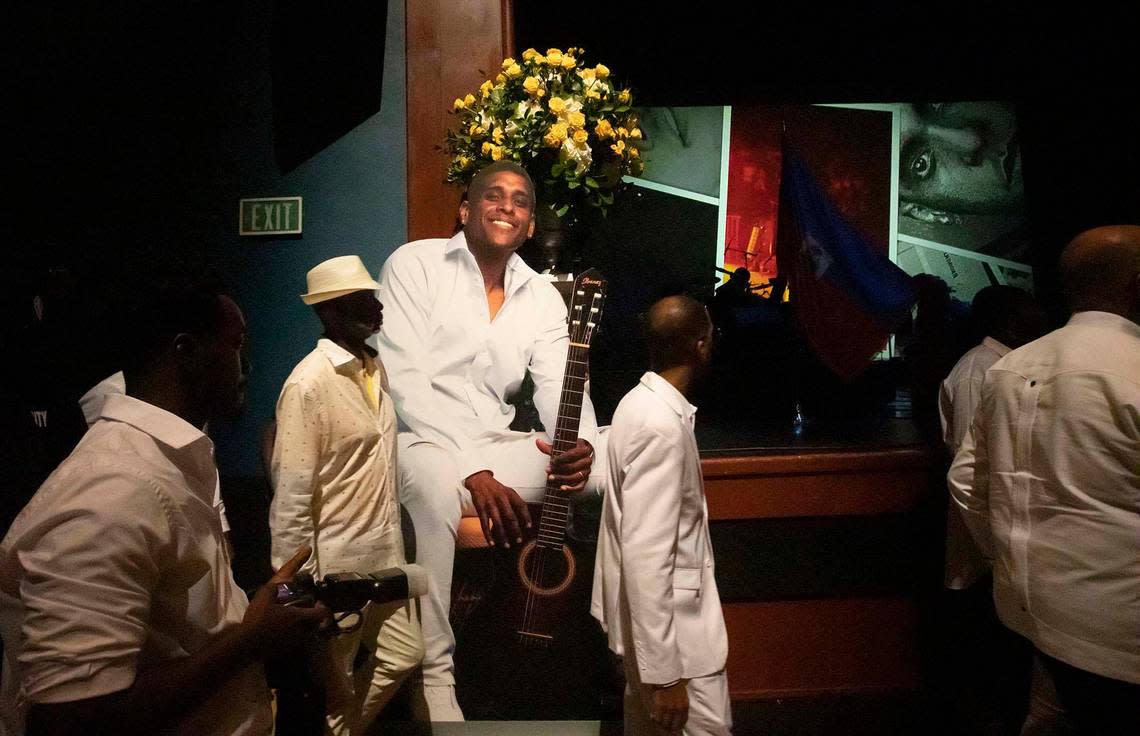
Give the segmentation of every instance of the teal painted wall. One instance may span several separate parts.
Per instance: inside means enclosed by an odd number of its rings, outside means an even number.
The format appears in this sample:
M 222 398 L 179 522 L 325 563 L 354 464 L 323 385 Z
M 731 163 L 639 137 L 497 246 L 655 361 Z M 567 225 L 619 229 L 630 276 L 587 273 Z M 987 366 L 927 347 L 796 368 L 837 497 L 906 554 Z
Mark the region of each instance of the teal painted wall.
M 384 64 L 382 105 L 379 112 L 284 176 L 273 163 L 268 34 L 251 23 L 249 39 L 231 78 L 240 101 L 231 125 L 226 127 L 224 146 L 239 158 L 237 192 L 232 200 L 224 202 L 222 223 L 227 250 L 217 260 L 233 285 L 249 324 L 252 366 L 246 414 L 239 421 L 219 423 L 212 431 L 218 447 L 218 464 L 223 475 L 260 475 L 259 437 L 263 426 L 272 416 L 280 387 L 294 365 L 314 346 L 321 328 L 313 312 L 297 298 L 305 291 L 305 275 L 309 268 L 330 257 L 358 253 L 375 276 L 387 255 L 407 239 L 404 2 L 389 2 Z M 291 239 L 237 237 L 237 197 L 296 195 L 304 197 L 304 233 Z

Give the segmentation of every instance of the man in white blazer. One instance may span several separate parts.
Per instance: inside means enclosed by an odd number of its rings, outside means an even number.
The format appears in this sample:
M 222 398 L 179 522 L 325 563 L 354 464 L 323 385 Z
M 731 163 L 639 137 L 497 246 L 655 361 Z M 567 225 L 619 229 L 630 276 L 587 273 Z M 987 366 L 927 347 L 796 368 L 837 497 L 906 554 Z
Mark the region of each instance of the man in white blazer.
M 647 319 L 647 339 L 652 370 L 622 399 L 614 415 L 608 448 L 610 490 L 604 502 L 591 611 L 607 633 L 610 649 L 623 658 L 627 682 L 625 697 L 625 733 L 730 734 L 731 716 L 725 672 L 727 637 L 716 584 L 701 470 L 693 428 L 695 409 L 686 398 L 709 367 L 714 331 L 705 308 L 689 297 L 668 297 L 651 306 Z

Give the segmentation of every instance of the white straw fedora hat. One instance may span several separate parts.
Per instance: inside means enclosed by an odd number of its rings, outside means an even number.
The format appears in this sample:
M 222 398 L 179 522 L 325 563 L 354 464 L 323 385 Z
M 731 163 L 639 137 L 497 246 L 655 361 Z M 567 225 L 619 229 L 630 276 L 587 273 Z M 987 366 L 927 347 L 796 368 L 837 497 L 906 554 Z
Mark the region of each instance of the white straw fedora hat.
M 326 260 L 310 270 L 307 275 L 308 293 L 300 295 L 305 304 L 310 305 L 336 298 L 357 291 L 378 289 L 379 285 L 370 275 L 359 256 L 349 255 Z

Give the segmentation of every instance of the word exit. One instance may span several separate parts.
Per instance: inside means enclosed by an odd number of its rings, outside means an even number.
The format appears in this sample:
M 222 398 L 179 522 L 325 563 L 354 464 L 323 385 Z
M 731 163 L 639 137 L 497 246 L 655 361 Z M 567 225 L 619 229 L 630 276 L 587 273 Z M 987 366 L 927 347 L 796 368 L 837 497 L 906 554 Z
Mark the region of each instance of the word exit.
M 241 199 L 239 205 L 239 235 L 267 235 L 302 234 L 302 197 L 283 197 L 281 198 L 255 198 Z

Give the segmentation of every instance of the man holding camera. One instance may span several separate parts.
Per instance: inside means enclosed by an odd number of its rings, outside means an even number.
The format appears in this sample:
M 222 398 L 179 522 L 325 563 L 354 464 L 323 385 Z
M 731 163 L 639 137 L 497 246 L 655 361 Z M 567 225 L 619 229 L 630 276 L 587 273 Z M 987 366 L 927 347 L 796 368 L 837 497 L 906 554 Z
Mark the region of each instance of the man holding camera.
M 309 271 L 303 301 L 313 307 L 323 326 L 323 337 L 287 378 L 278 401 L 271 473 L 275 493 L 270 513 L 273 562 L 277 563 L 298 545 L 312 545 L 314 552 L 305 568 L 317 577 L 339 572 L 367 573 L 405 563 L 396 486 L 396 419 L 384 372 L 367 340 L 381 328 L 383 307 L 374 294 L 377 287 L 358 256 L 344 256 L 327 260 Z M 413 603 L 407 600 L 367 606 L 359 627 L 329 640 L 325 670 L 328 731 L 335 734 L 363 733 L 405 678 L 423 657 L 423 640 Z M 361 667 L 353 666 L 361 644 L 369 653 Z
M 260 659 L 307 639 L 328 616 L 327 608 L 284 607 L 275 600 L 275 585 L 291 578 L 309 554 L 302 548 L 249 600 L 235 584 L 214 498 L 218 478 L 211 441 L 200 429 L 208 419 L 233 415 L 242 404 L 246 374 L 242 353 L 246 327 L 239 307 L 215 285 L 182 279 L 138 287 L 127 334 L 126 394 L 109 396 L 99 417 L 70 456 L 50 476 L 15 521 L 0 546 L 0 618 L 5 648 L 0 734 L 269 734 L 273 727 L 269 693 Z

